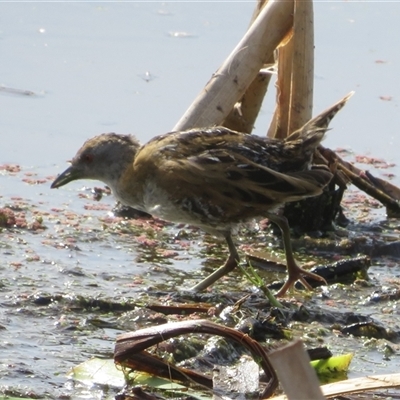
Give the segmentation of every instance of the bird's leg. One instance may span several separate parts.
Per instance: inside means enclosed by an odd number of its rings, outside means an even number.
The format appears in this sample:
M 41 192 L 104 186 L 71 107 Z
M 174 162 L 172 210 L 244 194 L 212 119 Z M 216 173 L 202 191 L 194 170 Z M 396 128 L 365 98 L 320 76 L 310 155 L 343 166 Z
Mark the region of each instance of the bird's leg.
M 190 289 L 191 291 L 198 292 L 203 290 L 207 288 L 224 276 L 236 268 L 239 262 L 239 256 L 235 245 L 234 244 L 230 233 L 225 236 L 228 245 L 229 251 L 229 255 L 224 265 L 219 268 L 207 277 Z
M 323 282 L 327 284 L 326 280 L 322 277 L 318 275 L 308 271 L 306 271 L 299 266 L 294 258 L 291 243 L 290 233 L 289 226 L 287 220 L 284 216 L 279 216 L 275 214 L 270 214 L 266 217 L 276 224 L 280 228 L 282 235 L 283 240 L 288 272 L 288 277 L 285 283 L 276 295 L 278 297 L 282 296 L 291 288 L 292 288 L 297 281 L 300 281 L 305 288 L 312 291 L 312 288 L 309 284 L 304 278 L 304 275 Z

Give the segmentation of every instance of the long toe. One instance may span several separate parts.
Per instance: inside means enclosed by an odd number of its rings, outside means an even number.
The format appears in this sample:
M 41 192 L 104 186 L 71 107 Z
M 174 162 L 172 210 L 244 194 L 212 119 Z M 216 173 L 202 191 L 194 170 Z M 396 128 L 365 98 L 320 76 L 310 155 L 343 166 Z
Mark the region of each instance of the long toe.
M 325 284 L 327 284 L 326 280 L 322 277 L 314 273 L 307 271 L 303 269 L 297 265 L 291 265 L 289 269 L 288 265 L 288 277 L 285 283 L 275 296 L 280 297 L 285 295 L 287 291 L 293 288 L 296 282 L 300 282 L 307 290 L 313 290 L 311 286 L 305 279 L 306 276 L 311 278 L 322 282 Z

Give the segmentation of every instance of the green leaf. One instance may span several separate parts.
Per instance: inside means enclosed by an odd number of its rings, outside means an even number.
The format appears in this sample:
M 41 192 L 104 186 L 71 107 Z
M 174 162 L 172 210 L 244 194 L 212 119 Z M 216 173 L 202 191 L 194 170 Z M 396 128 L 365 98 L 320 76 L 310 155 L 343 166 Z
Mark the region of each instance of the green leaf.
M 114 360 L 110 359 L 105 359 L 93 358 L 80 364 L 72 369 L 67 375 L 68 378 L 87 384 L 96 384 L 119 388 L 123 387 L 125 383 L 125 378 L 123 372 L 115 366 Z
M 336 373 L 341 372 L 347 372 L 351 361 L 353 357 L 353 353 L 349 353 L 343 355 L 331 357 L 327 359 L 311 361 L 311 365 L 316 371 L 318 375 L 324 375 Z

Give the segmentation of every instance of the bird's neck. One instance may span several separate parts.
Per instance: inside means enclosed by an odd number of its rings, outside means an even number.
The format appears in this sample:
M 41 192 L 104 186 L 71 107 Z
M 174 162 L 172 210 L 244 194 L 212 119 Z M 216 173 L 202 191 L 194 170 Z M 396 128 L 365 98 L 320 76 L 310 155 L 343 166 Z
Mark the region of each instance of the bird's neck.
M 139 176 L 138 177 L 134 170 L 133 164 L 130 164 L 124 171 L 120 176 L 118 180 L 113 182 L 109 185 L 111 188 L 115 197 L 123 204 L 145 212 L 146 212 L 143 196 L 143 186 L 144 182 L 142 182 Z

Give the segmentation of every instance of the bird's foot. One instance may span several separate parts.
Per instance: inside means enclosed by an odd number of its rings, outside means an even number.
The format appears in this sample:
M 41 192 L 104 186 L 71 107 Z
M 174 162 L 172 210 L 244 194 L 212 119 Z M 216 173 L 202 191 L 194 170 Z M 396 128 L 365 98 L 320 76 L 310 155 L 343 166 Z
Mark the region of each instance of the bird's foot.
M 305 270 L 296 264 L 288 266 L 288 277 L 285 283 L 275 296 L 277 297 L 281 297 L 285 295 L 288 290 L 293 288 L 296 282 L 300 282 L 307 290 L 312 290 L 311 285 L 305 280 L 305 276 L 312 278 L 312 279 L 320 281 L 327 285 L 326 280 L 322 277 L 314 273 Z

